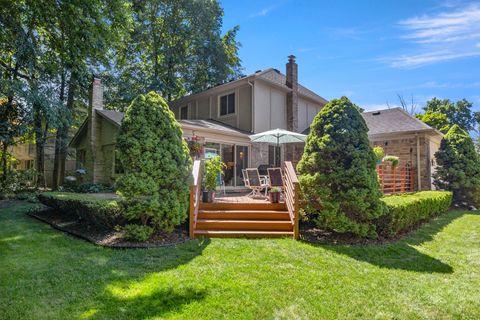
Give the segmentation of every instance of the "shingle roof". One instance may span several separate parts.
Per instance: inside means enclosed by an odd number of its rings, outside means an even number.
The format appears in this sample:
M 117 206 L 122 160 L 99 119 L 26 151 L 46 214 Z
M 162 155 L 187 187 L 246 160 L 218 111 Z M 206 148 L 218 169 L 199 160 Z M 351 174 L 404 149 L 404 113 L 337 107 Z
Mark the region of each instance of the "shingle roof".
M 115 124 L 119 126 L 120 126 L 122 121 L 124 117 L 124 113 L 122 112 L 111 110 L 106 110 L 104 109 L 100 110 L 98 109 L 95 111 L 108 120 L 112 121 Z
M 427 131 L 436 132 L 436 130 L 421 121 L 410 115 L 401 108 L 391 108 L 393 109 L 388 109 L 365 112 L 362 115 L 369 129 L 368 135 L 370 136 L 390 134 L 401 133 L 426 132 Z M 309 127 L 301 133 L 307 134 L 311 131 Z
M 260 79 L 269 82 L 286 90 L 291 90 L 286 84 L 286 76 L 276 69 L 270 68 L 245 76 L 243 76 L 237 79 L 224 83 L 215 86 L 198 93 L 190 94 L 171 102 L 172 104 L 179 103 L 183 103 L 186 99 L 190 99 L 196 96 L 205 94 L 211 90 L 214 90 L 224 86 L 230 86 L 241 81 L 245 81 L 245 79 L 251 80 Z M 329 102 L 324 98 L 312 91 L 308 89 L 299 83 L 298 87 L 298 91 L 299 95 L 308 98 L 321 104 L 325 104 Z
M 251 133 L 230 126 L 214 120 L 177 120 L 182 125 L 186 125 L 195 126 L 201 129 L 206 129 L 215 130 L 226 133 L 235 134 L 249 135 Z M 120 126 L 124 116 L 124 113 L 122 112 L 110 110 L 97 110 L 95 111 L 108 120 L 119 126 Z
M 210 120 L 178 120 L 178 122 L 182 125 L 186 125 L 195 126 L 200 128 L 220 131 L 226 133 L 247 135 L 252 134 L 246 131 L 238 129 L 233 127 L 214 120 L 208 119 Z
M 410 115 L 401 108 L 394 108 L 390 109 L 380 110 L 361 113 L 366 122 L 369 129 L 369 135 L 389 134 L 407 132 L 435 131 L 434 129 L 421 121 Z

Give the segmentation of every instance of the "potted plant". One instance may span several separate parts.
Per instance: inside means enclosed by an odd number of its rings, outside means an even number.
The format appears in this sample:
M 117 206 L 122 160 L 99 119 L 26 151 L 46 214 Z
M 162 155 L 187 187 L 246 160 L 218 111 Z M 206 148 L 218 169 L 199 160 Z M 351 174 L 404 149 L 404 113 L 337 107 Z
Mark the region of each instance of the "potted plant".
M 374 153 L 376 157 L 376 163 L 379 164 L 381 163 L 385 155 L 383 147 L 377 146 L 373 148 Z
M 383 158 L 384 163 L 385 162 L 389 161 L 393 169 L 394 168 L 399 165 L 399 157 L 395 156 L 388 155 Z
M 203 192 L 202 201 L 208 203 L 213 202 L 215 192 L 217 185 L 218 179 L 218 175 L 223 175 L 223 169 L 225 168 L 225 164 L 221 161 L 220 156 L 213 156 L 205 161 L 205 173 L 203 183 Z
M 269 199 L 271 203 L 277 203 L 280 201 L 281 189 L 278 187 L 272 187 L 269 191 Z

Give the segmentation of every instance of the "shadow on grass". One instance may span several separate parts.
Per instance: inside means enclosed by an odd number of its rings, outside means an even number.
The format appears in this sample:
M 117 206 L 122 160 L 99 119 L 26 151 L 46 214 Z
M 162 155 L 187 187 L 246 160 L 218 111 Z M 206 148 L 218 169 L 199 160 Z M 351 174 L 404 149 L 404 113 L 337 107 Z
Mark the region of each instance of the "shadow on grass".
M 404 238 L 394 243 L 379 245 L 317 245 L 324 248 L 360 261 L 363 261 L 384 268 L 405 270 L 418 272 L 433 273 L 453 273 L 453 268 L 449 265 L 435 258 L 421 252 L 413 247 L 433 240 L 434 236 L 453 221 L 466 213 L 463 211 L 451 211 L 429 222 L 422 226 L 416 231 L 408 235 Z
M 180 290 L 175 290 L 171 288 L 163 289 L 158 289 L 147 295 L 141 295 L 133 298 L 123 299 L 113 296 L 109 296 L 106 300 L 104 304 L 102 304 L 100 309 L 92 309 L 83 313 L 79 318 L 87 319 L 91 318 L 112 319 L 124 318 L 129 319 L 143 319 L 160 317 L 170 312 L 177 312 L 187 305 L 194 302 L 203 300 L 207 295 L 205 290 L 199 290 L 187 287 Z

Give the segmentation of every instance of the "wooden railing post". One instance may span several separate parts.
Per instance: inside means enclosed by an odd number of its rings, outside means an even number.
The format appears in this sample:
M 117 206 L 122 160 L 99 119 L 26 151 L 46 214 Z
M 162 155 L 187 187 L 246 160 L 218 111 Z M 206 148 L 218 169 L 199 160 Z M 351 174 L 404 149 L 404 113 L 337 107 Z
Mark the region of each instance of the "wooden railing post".
M 285 194 L 285 200 L 287 208 L 289 213 L 293 228 L 293 235 L 294 239 L 298 239 L 299 235 L 299 182 L 292 164 L 290 161 L 285 161 L 285 184 L 284 188 Z

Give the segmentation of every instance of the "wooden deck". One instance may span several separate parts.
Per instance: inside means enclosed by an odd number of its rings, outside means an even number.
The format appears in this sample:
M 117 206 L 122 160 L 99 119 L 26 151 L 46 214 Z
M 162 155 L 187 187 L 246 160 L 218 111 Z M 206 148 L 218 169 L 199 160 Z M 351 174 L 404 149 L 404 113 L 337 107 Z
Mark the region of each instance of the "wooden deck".
M 253 198 L 248 196 L 248 192 L 217 193 L 213 203 L 203 203 L 200 199 L 201 171 L 200 163 L 194 163 L 194 183 L 190 188 L 190 238 L 202 236 L 207 237 L 289 237 L 298 238 L 298 202 L 297 198 L 298 186 L 298 180 L 291 173 L 287 173 L 284 199 L 279 203 L 270 203 L 268 198 L 260 197 Z M 294 168 L 289 163 L 291 172 Z
M 222 194 L 217 193 L 215 197 L 214 203 L 269 203 L 269 201 L 267 197 L 264 198 L 258 197 L 253 198 L 248 196 L 249 192 L 233 192 L 229 193 L 227 192 L 224 196 L 223 192 Z

